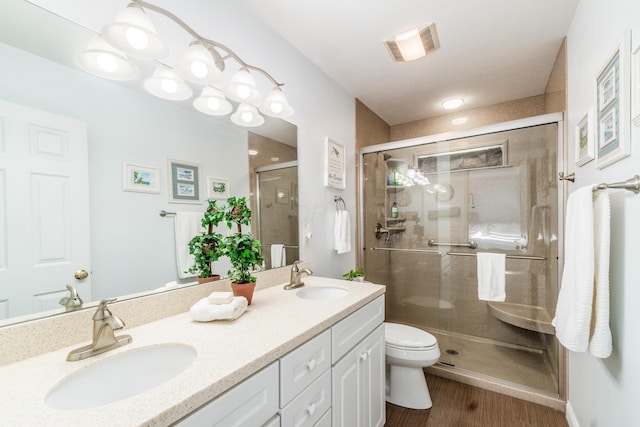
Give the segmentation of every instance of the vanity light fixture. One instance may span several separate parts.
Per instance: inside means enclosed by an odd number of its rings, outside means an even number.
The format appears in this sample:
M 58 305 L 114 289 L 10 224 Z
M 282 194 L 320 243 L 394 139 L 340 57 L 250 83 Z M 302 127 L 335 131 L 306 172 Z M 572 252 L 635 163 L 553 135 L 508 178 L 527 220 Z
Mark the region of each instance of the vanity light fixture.
M 204 86 L 199 95 L 193 102 L 194 108 L 205 114 L 217 116 L 229 114 L 235 108 L 226 98 L 238 103 L 235 113 L 231 115 L 231 121 L 237 125 L 247 127 L 259 126 L 264 123 L 264 118 L 260 113 L 273 117 L 284 118 L 291 116 L 294 112 L 282 91 L 283 83 L 278 82 L 266 71 L 243 61 L 233 50 L 218 42 L 202 37 L 183 21 L 167 10 L 142 0 L 132 0 L 127 7 L 118 13 L 114 21 L 104 26 L 99 44 L 107 45 L 98 48 L 90 44 L 87 50 L 77 55 L 77 61 L 84 70 L 101 77 L 117 80 L 133 80 L 140 74 L 135 64 L 128 60 L 127 55 L 143 59 L 158 60 L 167 56 L 169 51 L 158 35 L 155 27 L 145 12 L 151 10 L 165 16 L 181 27 L 195 39 L 172 68 L 163 64 L 144 83 L 145 89 L 154 95 L 164 99 L 178 101 L 192 98 L 193 90 L 187 82 Z M 225 61 L 232 59 L 239 65 L 239 69 L 222 89 L 212 86 L 224 80 Z M 263 101 L 252 73 L 261 74 L 275 87 Z
M 454 98 L 443 101 L 441 105 L 445 109 L 455 109 L 460 107 L 464 102 L 465 101 L 461 98 Z
M 125 81 L 138 78 L 140 74 L 138 67 L 127 58 L 126 54 L 120 51 L 107 42 L 100 36 L 98 36 L 89 42 L 85 51 L 76 54 L 75 59 L 76 63 L 84 70 L 98 76 L 108 79 L 120 81 Z
M 439 42 L 434 22 L 420 30 L 416 28 L 397 34 L 392 40 L 388 40 L 384 42 L 388 49 L 394 61 L 399 62 L 405 62 L 414 61 L 423 57 L 440 47 Z

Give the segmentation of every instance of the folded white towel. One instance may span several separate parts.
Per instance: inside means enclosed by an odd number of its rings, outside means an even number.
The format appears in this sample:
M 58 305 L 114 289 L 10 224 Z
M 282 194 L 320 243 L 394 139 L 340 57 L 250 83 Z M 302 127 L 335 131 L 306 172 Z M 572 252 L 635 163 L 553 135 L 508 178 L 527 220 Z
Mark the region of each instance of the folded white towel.
M 338 254 L 346 253 L 351 251 L 350 230 L 350 220 L 348 211 L 344 210 L 336 211 L 335 220 L 334 226 L 335 248 Z
M 281 267 L 286 265 L 286 255 L 285 248 L 283 244 L 271 244 L 271 264 L 272 268 Z
M 609 271 L 610 249 L 610 198 L 606 192 L 601 191 L 597 195 L 594 204 L 594 213 L 595 279 L 595 295 L 592 324 L 593 331 L 589 343 L 589 350 L 592 355 L 601 358 L 606 358 L 610 356 L 612 351 L 612 339 L 609 322 Z
M 192 238 L 198 234 L 203 230 L 201 223 L 203 214 L 200 212 L 177 212 L 175 216 L 175 233 L 176 255 L 177 269 L 179 278 L 194 277 L 193 273 L 185 273 L 195 262 L 194 256 L 190 254 L 188 245 Z
M 481 300 L 492 301 L 505 301 L 506 297 L 505 288 L 505 254 L 493 253 L 485 253 L 479 252 L 477 257 L 478 298 Z
M 196 302 L 190 309 L 190 314 L 195 321 L 206 322 L 216 320 L 235 320 L 243 314 L 247 308 L 248 304 L 246 297 L 233 297 L 233 299 L 230 303 L 218 305 L 214 304 L 210 304 L 207 297 L 205 297 Z
M 594 283 L 594 234 L 593 211 L 593 194 L 591 185 L 579 189 L 570 194 L 568 199 L 565 226 L 565 242 L 564 269 L 554 318 L 551 323 L 556 329 L 556 336 L 563 346 L 572 351 L 583 352 L 587 350 L 589 337 Z
M 227 304 L 231 302 L 232 302 L 233 297 L 233 293 L 231 292 L 226 292 L 214 291 L 208 296 L 208 300 L 209 304 Z

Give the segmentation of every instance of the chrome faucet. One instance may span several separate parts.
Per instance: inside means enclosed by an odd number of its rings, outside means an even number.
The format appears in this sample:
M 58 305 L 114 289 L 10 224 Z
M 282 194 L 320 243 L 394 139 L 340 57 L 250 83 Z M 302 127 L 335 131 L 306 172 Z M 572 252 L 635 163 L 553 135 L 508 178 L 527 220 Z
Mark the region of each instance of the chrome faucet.
M 284 286 L 284 289 L 287 290 L 298 288 L 304 286 L 304 284 L 301 279 L 302 279 L 302 274 L 312 275 L 314 273 L 310 269 L 306 268 L 300 269 L 297 265 L 302 261 L 295 261 L 292 266 L 291 270 L 290 281 L 287 285 Z
M 113 331 L 122 329 L 125 325 L 121 319 L 111 313 L 107 306 L 108 303 L 114 302 L 116 298 L 101 301 L 97 309 L 93 316 L 93 336 L 92 343 L 71 351 L 66 359 L 69 361 L 78 361 L 92 356 L 97 355 L 130 343 L 132 339 L 130 335 L 123 335 L 116 337 Z
M 64 306 L 66 311 L 76 310 L 77 309 L 82 308 L 83 301 L 78 294 L 77 290 L 74 286 L 66 284 L 66 288 L 70 291 L 70 295 L 61 299 L 59 302 L 60 305 Z

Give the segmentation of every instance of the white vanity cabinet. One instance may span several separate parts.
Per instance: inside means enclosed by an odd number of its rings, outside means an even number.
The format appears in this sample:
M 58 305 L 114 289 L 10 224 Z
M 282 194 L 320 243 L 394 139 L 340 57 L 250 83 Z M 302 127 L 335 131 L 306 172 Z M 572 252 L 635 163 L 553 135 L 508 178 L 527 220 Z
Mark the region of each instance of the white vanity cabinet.
M 175 424 L 181 427 L 207 427 L 211 426 L 230 427 L 261 426 L 265 424 L 276 426 L 280 424 L 273 424 L 273 417 L 278 413 L 279 405 L 279 367 L 277 361 L 270 365 L 203 406 Z
M 384 316 L 384 295 L 369 304 L 332 327 L 332 352 L 335 358 L 332 370 L 332 427 L 382 427 L 386 421 L 385 398 L 385 341 L 383 320 Z

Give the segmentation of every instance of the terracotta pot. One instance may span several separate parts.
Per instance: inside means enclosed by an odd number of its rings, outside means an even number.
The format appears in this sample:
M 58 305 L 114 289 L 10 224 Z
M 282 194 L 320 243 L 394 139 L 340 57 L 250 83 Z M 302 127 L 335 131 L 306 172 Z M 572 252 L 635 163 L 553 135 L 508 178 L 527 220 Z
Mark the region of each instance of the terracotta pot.
M 220 275 L 215 275 L 205 278 L 198 277 L 197 279 L 198 283 L 203 284 L 201 283 L 206 283 L 219 280 L 220 279 Z
M 244 284 L 240 284 L 232 282 L 231 286 L 234 296 L 244 296 L 247 300 L 249 305 L 251 304 L 254 291 L 255 290 L 256 282 L 248 283 Z

